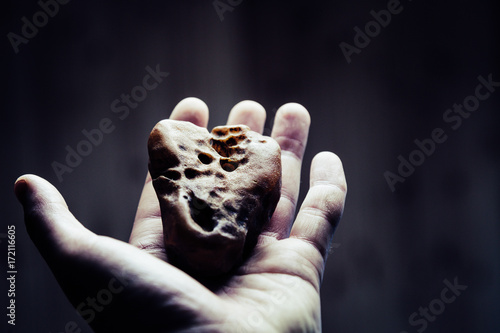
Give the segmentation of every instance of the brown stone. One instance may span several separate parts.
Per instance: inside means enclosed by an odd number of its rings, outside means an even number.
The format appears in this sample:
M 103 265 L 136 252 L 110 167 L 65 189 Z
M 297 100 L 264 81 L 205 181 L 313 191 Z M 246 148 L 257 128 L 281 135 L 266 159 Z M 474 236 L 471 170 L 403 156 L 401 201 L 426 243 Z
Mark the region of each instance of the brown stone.
M 210 134 L 205 128 L 184 121 L 164 120 L 157 124 L 151 133 L 148 143 L 149 160 L 149 168 L 160 204 L 166 250 L 169 261 L 180 268 L 194 275 L 214 276 L 226 273 L 242 262 L 254 247 L 262 228 L 270 219 L 275 209 L 280 196 L 281 180 L 281 164 L 280 147 L 273 139 L 252 131 L 246 126 L 222 126 L 214 128 Z

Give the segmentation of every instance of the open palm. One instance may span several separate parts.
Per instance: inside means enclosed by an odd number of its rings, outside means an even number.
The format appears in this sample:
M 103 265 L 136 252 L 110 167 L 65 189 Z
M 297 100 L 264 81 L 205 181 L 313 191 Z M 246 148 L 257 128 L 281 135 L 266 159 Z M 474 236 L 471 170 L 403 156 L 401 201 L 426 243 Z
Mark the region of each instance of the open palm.
M 280 144 L 282 151 L 282 185 L 281 198 L 270 223 L 266 225 L 251 256 L 231 276 L 209 281 L 198 281 L 168 263 L 165 253 L 160 209 L 149 173 L 140 200 L 129 244 L 107 237 L 96 235 L 84 227 L 69 211 L 61 195 L 50 183 L 34 175 L 21 176 L 16 182 L 15 191 L 24 208 L 26 225 L 29 234 L 71 302 L 95 332 L 312 332 L 321 331 L 319 288 L 334 230 L 342 214 L 346 191 L 346 184 L 341 162 L 334 153 L 324 152 L 316 155 L 311 166 L 310 188 L 294 223 L 295 210 L 299 189 L 302 158 L 306 144 L 310 120 L 308 112 L 299 104 L 286 104 L 278 110 L 271 136 Z M 236 105 L 229 114 L 228 125 L 245 124 L 255 131 L 262 133 L 266 115 L 264 109 L 256 102 L 246 101 Z M 189 121 L 199 126 L 206 126 L 208 122 L 208 108 L 201 100 L 189 98 L 179 102 L 169 119 Z

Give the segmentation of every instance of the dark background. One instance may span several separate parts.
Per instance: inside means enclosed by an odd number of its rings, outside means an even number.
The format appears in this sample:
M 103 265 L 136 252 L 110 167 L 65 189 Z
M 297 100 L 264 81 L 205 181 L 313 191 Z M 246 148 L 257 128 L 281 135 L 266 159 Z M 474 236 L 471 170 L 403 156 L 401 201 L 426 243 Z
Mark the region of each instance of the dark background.
M 62 192 L 75 216 L 92 231 L 127 241 L 147 168 L 146 139 L 155 122 L 167 117 L 178 101 L 191 95 L 203 99 L 211 109 L 209 128 L 224 123 L 231 106 L 244 99 L 259 101 L 269 113 L 265 132 L 269 135 L 276 108 L 289 101 L 302 103 L 311 113 L 312 125 L 303 169 L 301 199 L 307 189 L 310 161 L 315 154 L 326 149 L 337 153 L 343 161 L 349 188 L 344 216 L 335 236 L 335 248 L 329 259 L 322 287 L 323 332 L 415 332 L 423 326 L 411 326 L 408 317 L 440 296 L 446 279 L 469 287 L 427 326 L 426 332 L 500 332 L 500 288 L 499 153 L 500 90 L 494 93 L 454 131 L 443 119 L 444 111 L 473 94 L 480 75 L 500 82 L 499 21 L 495 1 L 401 1 L 403 10 L 348 63 L 338 45 L 342 42 L 353 43 L 355 25 L 361 28 L 372 19 L 369 11 L 387 9 L 387 1 L 243 1 L 220 19 L 211 1 L 72 1 L 59 7 L 59 12 L 15 53 L 7 37 L 8 32 L 21 33 L 23 15 L 30 20 L 40 8 L 36 1 L 3 1 L 2 15 L 2 67 L 3 79 L 1 122 L 2 171 L 0 189 L 2 219 L 0 229 L 2 309 L 7 305 L 5 276 L 7 224 L 17 226 L 17 324 L 13 332 L 63 332 L 67 322 L 75 321 L 84 333 L 90 331 L 67 300 L 24 230 L 22 211 L 12 192 L 14 180 L 23 173 L 35 173 L 49 180 Z M 51 166 L 54 161 L 64 163 L 67 145 L 74 148 L 83 137 L 82 130 L 96 128 L 103 117 L 111 119 L 116 128 L 60 183 Z M 434 128 L 443 128 L 448 138 L 392 193 L 384 177 L 385 170 L 397 173 L 399 155 L 406 157 L 417 147 L 412 141 L 427 139 Z M 109 108 L 112 101 L 141 83 L 147 66 L 157 66 L 171 74 L 123 121 Z M 1 327 L 5 327 L 7 318 L 1 310 Z

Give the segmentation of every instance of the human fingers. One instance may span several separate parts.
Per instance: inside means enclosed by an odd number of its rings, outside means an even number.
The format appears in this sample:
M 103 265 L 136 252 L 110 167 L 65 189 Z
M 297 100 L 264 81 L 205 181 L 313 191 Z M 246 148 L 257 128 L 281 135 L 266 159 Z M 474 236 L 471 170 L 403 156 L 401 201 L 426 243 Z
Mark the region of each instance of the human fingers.
M 338 156 L 330 152 L 323 152 L 316 155 L 313 160 L 311 165 L 310 188 L 303 202 L 291 231 L 290 238 L 296 238 L 302 240 L 311 245 L 311 251 L 302 253 L 310 262 L 314 263 L 321 278 L 335 229 L 341 218 L 343 211 L 347 190 L 347 186 L 342 164 Z
M 29 235 L 41 253 L 53 254 L 57 249 L 53 246 L 57 245 L 61 248 L 68 248 L 69 251 L 74 244 L 75 238 L 82 237 L 90 239 L 96 236 L 88 230 L 71 214 L 65 201 L 61 194 L 48 182 L 42 178 L 35 175 L 28 175 L 20 176 L 15 184 L 14 190 L 17 198 L 22 205 L 24 210 L 25 224 Z
M 148 171 L 141 196 L 139 202 L 135 219 L 129 242 L 134 245 L 147 251 L 162 259 L 166 260 L 163 243 L 163 230 L 161 220 L 161 214 L 157 197 L 151 182 L 151 177 Z M 202 100 L 192 97 L 188 97 L 178 103 L 172 112 L 169 119 L 175 120 L 188 121 L 200 127 L 206 127 L 208 122 L 209 115 L 207 106 Z
M 263 230 L 263 235 L 281 239 L 288 236 L 294 217 L 300 186 L 300 177 L 302 161 L 307 140 L 310 123 L 310 117 L 308 112 L 302 105 L 295 103 L 288 103 L 279 108 L 276 114 L 275 121 L 271 135 L 279 144 L 281 148 L 282 172 L 282 176 L 281 197 L 270 222 Z
M 198 126 L 202 127 L 206 127 L 208 123 L 209 114 L 208 107 L 202 100 L 194 97 L 189 97 L 180 101 L 173 110 L 169 118 L 169 119 L 174 120 L 188 121 Z
M 26 174 L 15 183 L 15 192 L 24 209 L 26 228 L 34 243 L 45 260 L 71 303 L 96 332 L 127 331 L 158 331 L 165 328 L 166 323 L 172 328 L 193 323 L 188 320 L 190 316 L 195 317 L 199 308 L 207 308 L 218 301 L 212 293 L 182 271 L 126 243 L 108 237 L 98 236 L 87 229 L 70 213 L 62 196 L 50 183 L 39 177 Z
M 266 116 L 266 112 L 263 106 L 258 103 L 254 101 L 245 100 L 235 105 L 230 112 L 227 123 L 227 125 L 238 125 L 242 124 L 248 126 L 253 131 L 254 131 L 262 134 L 265 123 Z

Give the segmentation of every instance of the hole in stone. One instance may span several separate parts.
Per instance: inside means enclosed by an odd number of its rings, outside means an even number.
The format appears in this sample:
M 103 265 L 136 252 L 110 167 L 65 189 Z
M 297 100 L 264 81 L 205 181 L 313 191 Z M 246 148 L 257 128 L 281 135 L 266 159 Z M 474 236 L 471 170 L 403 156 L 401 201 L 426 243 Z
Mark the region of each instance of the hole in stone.
M 229 146 L 233 146 L 237 144 L 237 143 L 234 137 L 232 137 L 226 140 L 226 144 Z
M 179 144 L 178 146 L 180 150 L 186 151 L 186 147 L 182 145 Z
M 162 193 L 168 195 L 172 194 L 174 191 L 178 190 L 179 186 L 175 183 L 171 181 L 171 180 L 164 177 L 160 177 L 152 181 L 155 189 L 157 192 Z
M 198 159 L 204 164 L 209 164 L 213 161 L 213 157 L 210 155 L 205 153 L 201 153 L 198 155 Z
M 231 235 L 236 235 L 237 233 L 237 231 L 234 225 L 231 225 L 227 224 L 229 225 L 224 225 L 221 229 L 221 231 L 227 233 Z
M 223 169 L 228 172 L 231 172 L 235 170 L 238 166 L 238 162 L 234 162 L 227 160 L 222 160 L 222 158 L 220 162 L 222 169 Z
M 240 147 L 236 147 L 236 149 L 233 148 L 234 153 L 238 154 L 242 154 L 245 153 L 245 149 Z
M 247 138 L 246 134 L 241 134 L 236 137 L 236 138 L 238 142 L 238 143 L 246 139 L 247 139 Z
M 227 134 L 227 130 L 225 129 L 220 128 L 218 129 L 213 130 L 213 134 L 219 137 L 225 136 Z
M 230 130 L 231 133 L 237 133 L 241 131 L 241 127 L 231 127 Z
M 200 172 L 194 169 L 188 168 L 184 171 L 185 176 L 189 179 L 192 179 L 196 177 L 200 174 Z
M 210 142 L 214 150 L 221 156 L 225 157 L 229 157 L 232 153 L 231 148 L 227 146 L 228 145 L 224 142 L 223 142 L 216 140 L 211 140 L 211 142 Z
M 237 217 L 237 223 L 240 225 L 246 225 L 248 222 L 250 214 L 250 210 L 248 208 L 242 207 L 241 208 Z
M 177 171 L 173 170 L 169 170 L 165 173 L 165 177 L 172 180 L 179 180 L 181 178 L 181 174 Z
M 227 210 L 229 214 L 234 214 L 238 213 L 237 209 L 232 205 L 228 203 L 226 203 L 223 205 L 226 210 Z
M 190 207 L 190 211 L 192 219 L 205 231 L 213 231 L 216 225 L 216 221 L 214 221 L 214 210 L 209 207 L 208 203 L 195 197 L 189 202 Z

